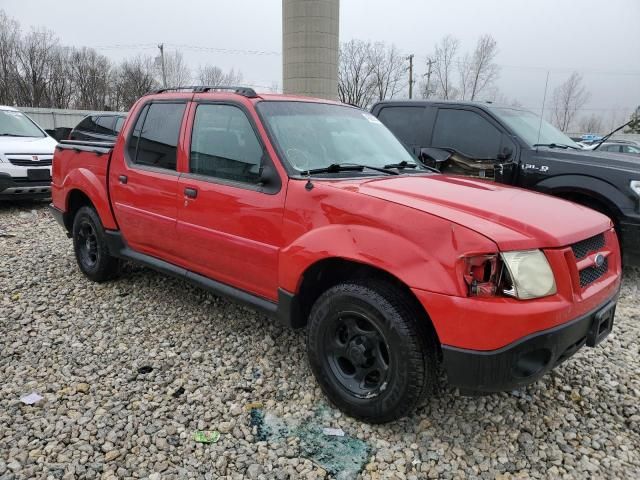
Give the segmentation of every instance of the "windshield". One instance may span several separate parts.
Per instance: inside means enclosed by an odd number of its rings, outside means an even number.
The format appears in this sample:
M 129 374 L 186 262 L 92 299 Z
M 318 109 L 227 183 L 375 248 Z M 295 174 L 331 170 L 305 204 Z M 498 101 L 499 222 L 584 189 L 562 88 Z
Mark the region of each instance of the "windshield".
M 531 112 L 527 111 L 509 108 L 491 107 L 492 111 L 504 122 L 519 136 L 523 139 L 531 146 L 538 144 L 549 144 L 566 145 L 576 148 L 580 148 L 573 140 L 555 127 L 543 119 L 542 122 L 539 116 Z
M 278 101 L 258 103 L 258 108 L 273 137 L 286 161 L 299 172 L 325 168 L 333 164 L 365 164 L 373 167 L 377 167 L 404 162 L 412 164 L 417 163 L 413 157 L 396 138 L 377 118 L 366 112 L 352 107 L 321 103 Z
M 26 116 L 22 112 L 11 110 L 0 110 L 0 136 L 33 137 L 43 137 L 45 136 L 41 130 Z

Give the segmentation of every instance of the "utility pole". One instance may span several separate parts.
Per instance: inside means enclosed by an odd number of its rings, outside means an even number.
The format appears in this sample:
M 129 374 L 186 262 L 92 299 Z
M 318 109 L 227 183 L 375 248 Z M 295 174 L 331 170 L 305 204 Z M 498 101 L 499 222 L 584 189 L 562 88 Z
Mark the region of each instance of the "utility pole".
M 409 99 L 412 99 L 413 91 L 413 82 L 414 84 L 413 77 L 413 62 L 414 54 L 410 54 L 407 58 L 409 61 Z
M 432 65 L 436 62 L 430 58 L 428 58 L 427 63 L 428 69 L 427 74 L 423 75 L 427 77 L 425 93 L 426 97 L 424 98 L 429 98 L 430 94 L 430 80 L 432 72 Z
M 164 44 L 162 43 L 158 45 L 159 51 L 160 49 L 161 65 L 162 73 L 163 87 L 165 88 L 167 87 L 166 82 L 165 60 L 164 57 Z

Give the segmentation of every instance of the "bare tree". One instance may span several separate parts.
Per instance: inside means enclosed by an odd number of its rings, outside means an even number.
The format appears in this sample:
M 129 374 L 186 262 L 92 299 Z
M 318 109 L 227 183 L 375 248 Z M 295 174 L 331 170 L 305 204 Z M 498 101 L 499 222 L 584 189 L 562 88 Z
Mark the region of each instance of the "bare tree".
M 108 102 L 109 91 L 111 87 L 109 83 L 111 66 L 110 62 L 105 56 L 98 54 L 95 50 L 84 47 L 82 49 L 74 50 L 70 57 L 71 75 L 73 79 L 75 94 L 75 107 L 80 109 L 99 110 L 104 109 Z
M 370 56 L 369 61 L 373 68 L 372 72 L 375 95 L 378 100 L 382 100 L 389 99 L 394 97 L 407 86 L 408 82 L 406 74 L 406 68 L 405 59 L 394 45 L 387 46 L 380 42 L 373 45 L 370 50 Z
M 243 76 L 241 72 L 233 69 L 225 73 L 220 67 L 213 65 L 206 65 L 200 67 L 198 74 L 198 80 L 201 85 L 220 86 L 232 86 L 241 84 Z
M 20 28 L 18 22 L 8 17 L 4 11 L 0 10 L 0 104 L 11 105 L 15 104 L 17 100 L 16 96 L 17 84 L 17 66 L 16 62 L 17 50 L 20 39 Z
M 139 56 L 125 60 L 119 66 L 116 76 L 116 90 L 115 95 L 118 99 L 116 108 L 119 110 L 128 110 L 138 98 L 157 87 L 158 83 L 155 78 L 154 64 L 152 58 Z
M 579 128 L 582 133 L 603 133 L 603 121 L 601 115 L 592 114 L 582 117 L 579 122 Z
M 340 101 L 361 107 L 366 107 L 370 105 L 375 95 L 375 66 L 371 63 L 372 53 L 371 55 L 372 47 L 370 43 L 355 39 L 341 45 L 339 56 L 338 81 L 338 93 Z
M 47 86 L 47 92 L 48 106 L 55 108 L 65 109 L 70 107 L 73 98 L 74 88 L 71 65 L 71 60 L 72 50 L 67 47 L 58 47 L 53 51 L 49 64 Z
M 57 39 L 51 31 L 44 29 L 34 29 L 22 39 L 17 50 L 17 64 L 19 75 L 17 76 L 18 100 L 22 105 L 37 107 L 47 106 L 47 92 L 50 62 L 58 45 Z
M 497 47 L 497 43 L 491 35 L 484 35 L 479 38 L 475 49 L 472 55 L 466 54 L 459 64 L 461 98 L 473 101 L 488 88 L 492 86 L 499 74 L 499 67 L 493 62 L 498 52 Z
M 190 69 L 184 60 L 182 53 L 176 50 L 176 51 L 164 53 L 164 64 L 167 86 L 186 86 L 191 84 L 192 78 L 191 70 Z M 157 79 L 158 83 L 162 83 L 160 79 L 162 78 L 162 69 L 161 64 L 156 66 L 158 67 Z
M 451 35 L 447 35 L 435 46 L 433 58 L 433 73 L 435 81 L 435 95 L 443 99 L 456 99 L 460 91 L 453 85 L 452 75 L 456 61 L 456 57 L 459 46 L 459 41 Z
M 564 132 L 568 130 L 572 124 L 578 111 L 582 108 L 589 98 L 590 94 L 582 84 L 582 76 L 577 72 L 573 72 L 567 80 L 555 89 L 552 98 L 552 107 L 551 116 L 553 124 Z

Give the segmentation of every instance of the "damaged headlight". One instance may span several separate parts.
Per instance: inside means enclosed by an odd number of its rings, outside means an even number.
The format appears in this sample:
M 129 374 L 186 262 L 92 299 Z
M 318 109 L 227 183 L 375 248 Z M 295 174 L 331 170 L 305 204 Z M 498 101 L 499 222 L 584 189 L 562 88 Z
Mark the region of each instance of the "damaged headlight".
M 552 295 L 557 292 L 555 280 L 553 273 L 545 255 L 541 250 L 530 250 L 524 251 L 503 252 L 501 256 L 508 271 L 512 284 L 512 288 L 503 290 L 503 293 L 521 299 L 532 299 Z
M 552 295 L 557 292 L 554 275 L 544 253 L 540 250 L 505 252 L 501 254 L 480 255 L 466 258 L 464 278 L 469 288 L 469 295 L 478 297 L 509 296 L 524 300 L 538 298 Z

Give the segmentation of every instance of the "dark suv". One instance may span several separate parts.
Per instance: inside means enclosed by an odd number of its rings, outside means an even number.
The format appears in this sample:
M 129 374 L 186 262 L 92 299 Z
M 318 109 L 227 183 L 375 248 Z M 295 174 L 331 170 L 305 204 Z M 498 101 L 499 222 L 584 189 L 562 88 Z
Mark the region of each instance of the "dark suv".
M 100 141 L 106 141 L 110 142 L 115 141 L 127 115 L 122 113 L 114 113 L 112 114 L 97 114 L 89 115 L 82 120 L 71 132 L 69 136 L 69 140 Z
M 546 193 L 570 200 L 606 214 L 613 220 L 620 238 L 626 264 L 640 266 L 640 162 L 633 156 L 596 150 L 584 150 L 562 132 L 532 112 L 515 107 L 501 106 L 486 102 L 425 101 L 384 101 L 373 106 L 372 113 L 394 133 L 423 162 L 445 173 L 477 177 Z M 523 210 L 538 208 L 534 204 L 521 206 Z

